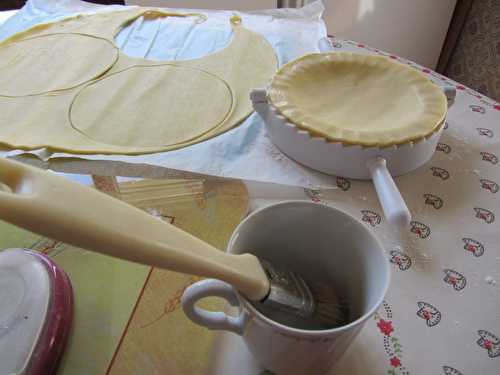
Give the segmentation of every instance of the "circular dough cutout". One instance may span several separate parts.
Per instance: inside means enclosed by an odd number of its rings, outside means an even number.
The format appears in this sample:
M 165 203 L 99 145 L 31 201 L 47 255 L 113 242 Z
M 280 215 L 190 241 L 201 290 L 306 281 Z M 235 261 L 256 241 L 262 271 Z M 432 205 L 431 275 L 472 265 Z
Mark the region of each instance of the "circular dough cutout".
M 441 90 L 423 75 L 414 69 L 392 61 L 385 57 L 371 56 L 337 52 L 337 53 L 307 55 L 284 66 L 273 79 L 269 92 L 270 100 L 284 116 L 299 127 L 309 131 L 314 135 L 323 136 L 329 140 L 369 146 L 385 146 L 402 143 L 423 138 L 439 128 L 443 121 L 447 110 L 446 98 Z
M 95 141 L 102 143 L 133 149 L 148 147 L 166 147 L 177 144 L 192 141 L 221 124 L 230 113 L 233 105 L 233 94 L 226 82 L 214 75 L 198 69 L 168 64 L 151 66 L 135 66 L 108 76 L 90 84 L 81 90 L 74 100 L 70 110 L 70 122 L 75 129 Z
M 69 89 L 90 81 L 101 75 L 111 68 L 117 60 L 119 52 L 117 48 L 108 40 L 83 34 L 71 33 L 67 34 L 49 34 L 30 38 L 6 44 L 0 47 L 0 96 L 18 97 L 41 94 L 59 90 Z

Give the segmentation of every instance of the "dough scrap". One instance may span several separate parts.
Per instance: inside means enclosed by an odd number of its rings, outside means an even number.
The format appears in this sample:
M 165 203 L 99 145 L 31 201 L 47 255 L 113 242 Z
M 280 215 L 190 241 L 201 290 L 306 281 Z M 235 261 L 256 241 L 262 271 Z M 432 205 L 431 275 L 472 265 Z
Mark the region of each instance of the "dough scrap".
M 0 145 L 8 148 L 30 150 L 41 148 L 77 154 L 119 154 L 132 155 L 174 150 L 214 137 L 240 124 L 254 111 L 248 95 L 253 88 L 267 86 L 277 69 L 277 60 L 272 46 L 261 36 L 245 28 L 238 17 L 229 19 L 234 36 L 226 48 L 198 59 L 162 62 L 130 57 L 122 53 L 114 43 L 114 36 L 125 25 L 142 16 L 149 18 L 174 16 L 185 17 L 194 14 L 172 14 L 148 8 L 137 7 L 118 11 L 73 16 L 59 21 L 37 25 L 0 43 L 0 65 L 0 82 L 0 100 Z M 36 47 L 20 56 L 20 46 L 30 44 Z M 207 16 L 197 14 L 193 22 L 202 22 Z M 80 45 L 72 58 L 70 51 L 76 44 Z M 47 72 L 37 77 L 42 67 L 48 67 Z M 20 57 L 22 64 L 10 64 Z M 69 63 L 65 60 L 68 56 L 76 62 Z M 37 65 L 36 56 L 43 57 Z
M 7 44 L 0 49 L 0 96 L 17 97 L 47 93 L 53 91 L 70 89 L 99 77 L 113 66 L 118 58 L 118 48 L 108 40 L 88 35 L 73 33 L 66 34 L 50 34 L 38 36 Z

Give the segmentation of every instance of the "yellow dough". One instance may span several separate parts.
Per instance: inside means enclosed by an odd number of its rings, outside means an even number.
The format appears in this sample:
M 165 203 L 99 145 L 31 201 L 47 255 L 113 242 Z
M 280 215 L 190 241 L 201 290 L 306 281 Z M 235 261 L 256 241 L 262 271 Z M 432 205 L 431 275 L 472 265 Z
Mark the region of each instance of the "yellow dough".
M 283 66 L 273 79 L 268 92 L 270 101 L 285 117 L 300 128 L 309 131 L 312 135 L 325 137 L 329 141 L 338 141 L 348 144 L 384 147 L 419 140 L 430 135 L 440 127 L 444 120 L 447 109 L 446 97 L 440 89 L 423 75 L 414 69 L 392 61 L 385 57 L 336 52 L 332 53 L 307 55 Z
M 134 66 L 110 75 L 87 86 L 77 94 L 70 110 L 70 120 L 74 128 L 94 140 L 103 143 L 121 146 L 146 147 L 165 147 L 192 140 L 220 125 L 229 114 L 232 107 L 232 93 L 226 83 L 216 76 L 196 69 L 173 65 L 160 65 L 156 66 Z M 184 87 L 197 88 L 196 109 L 190 108 L 192 93 Z M 200 113 L 204 114 L 202 122 L 199 117 Z
M 91 154 L 142 154 L 176 149 L 211 138 L 241 123 L 253 110 L 249 95 L 253 88 L 266 86 L 277 69 L 277 60 L 272 48 L 263 37 L 244 28 L 239 18 L 232 18 L 233 39 L 225 49 L 201 58 L 182 61 L 155 61 L 125 56 L 114 43 L 114 36 L 126 25 L 141 16 L 146 18 L 198 16 L 194 22 L 206 19 L 203 15 L 166 13 L 144 8 L 134 8 L 128 10 L 75 16 L 57 22 L 37 25 L 0 43 L 0 144 L 15 149 L 35 149 L 43 147 L 56 151 Z
M 111 68 L 118 58 L 118 48 L 105 39 L 79 34 L 54 34 L 41 37 L 33 37 L 9 44 L 0 49 L 0 96 L 21 96 L 32 95 L 71 88 L 96 78 Z M 89 64 L 89 60 L 95 63 Z

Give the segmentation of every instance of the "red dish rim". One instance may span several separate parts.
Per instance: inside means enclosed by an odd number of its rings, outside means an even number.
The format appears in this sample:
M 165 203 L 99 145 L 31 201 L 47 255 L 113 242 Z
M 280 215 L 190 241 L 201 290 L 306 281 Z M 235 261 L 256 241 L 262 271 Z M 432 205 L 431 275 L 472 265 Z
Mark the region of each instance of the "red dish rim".
M 51 292 L 46 321 L 36 344 L 26 371 L 26 375 L 51 375 L 55 374 L 66 345 L 69 336 L 73 315 L 73 293 L 71 283 L 65 272 L 46 256 L 40 253 L 35 252 L 28 250 L 24 250 L 34 256 L 44 265 L 48 272 L 51 285 Z

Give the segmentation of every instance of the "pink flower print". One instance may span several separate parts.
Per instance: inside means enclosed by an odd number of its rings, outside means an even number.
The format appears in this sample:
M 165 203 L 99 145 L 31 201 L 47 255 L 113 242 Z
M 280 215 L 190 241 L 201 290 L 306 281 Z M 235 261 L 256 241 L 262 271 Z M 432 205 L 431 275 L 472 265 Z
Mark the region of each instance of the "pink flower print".
M 489 210 L 483 208 L 475 207 L 474 210 L 476 213 L 475 217 L 482 220 L 487 223 L 489 224 L 494 222 L 495 218 L 495 217 L 494 213 Z
M 379 224 L 381 223 L 381 216 L 378 214 L 372 211 L 368 210 L 361 210 L 362 215 L 362 221 L 369 223 L 372 227 L 374 227 Z
M 495 155 L 491 153 L 487 152 L 480 152 L 481 157 L 483 161 L 486 161 L 491 163 L 492 164 L 496 165 L 498 162 L 498 157 Z
M 492 348 L 493 344 L 491 341 L 485 339 L 483 343 L 484 348 L 488 349 L 488 350 Z
M 500 357 L 500 338 L 489 332 L 484 330 L 479 330 L 478 333 L 480 337 L 477 341 L 477 344 L 481 347 L 487 350 L 488 356 L 491 358 Z
M 419 309 L 417 312 L 417 316 L 418 316 L 426 321 L 427 326 L 432 327 L 436 325 L 440 322 L 441 318 L 441 313 L 433 306 L 428 303 L 424 302 L 418 302 L 417 304 Z
M 411 232 L 416 234 L 419 238 L 423 239 L 429 237 L 430 233 L 431 233 L 430 228 L 426 225 L 420 222 L 415 221 L 411 221 L 410 224 L 410 230 Z
M 464 243 L 464 249 L 472 253 L 474 256 L 479 257 L 483 255 L 485 250 L 483 245 L 479 242 L 471 238 L 463 238 L 462 240 Z
M 401 252 L 392 250 L 390 253 L 391 256 L 390 261 L 391 263 L 396 264 L 401 271 L 405 271 L 411 267 L 411 258 L 407 255 Z
M 497 193 L 499 190 L 499 185 L 493 181 L 486 179 L 480 179 L 481 187 L 486 190 L 488 190 L 492 193 Z
M 392 326 L 392 321 L 386 321 L 382 319 L 381 318 L 377 324 L 377 325 L 382 333 L 385 335 L 390 336 L 390 335 L 394 330 L 394 328 Z
M 390 359 L 391 366 L 395 367 L 396 368 L 400 366 L 401 366 L 401 361 L 395 356 Z
M 443 281 L 448 284 L 452 286 L 455 290 L 459 291 L 465 288 L 466 284 L 467 284 L 466 279 L 463 275 L 456 271 L 451 269 L 445 269 L 443 270 L 445 274 Z

